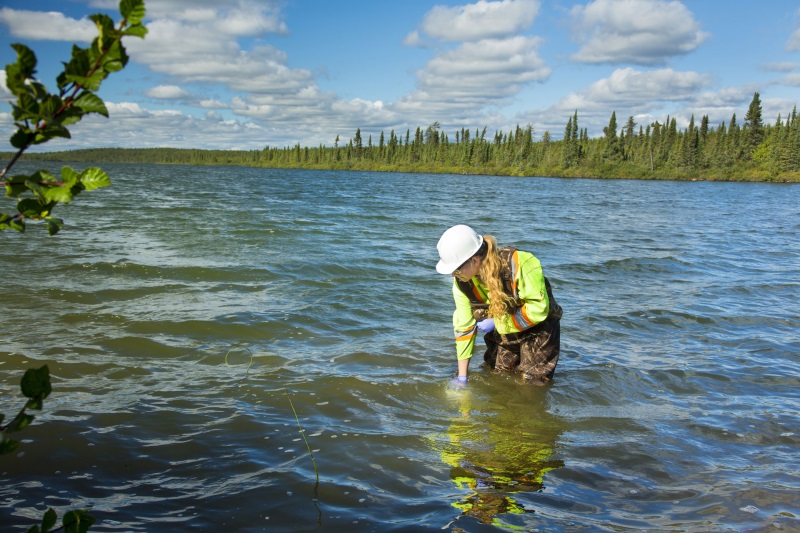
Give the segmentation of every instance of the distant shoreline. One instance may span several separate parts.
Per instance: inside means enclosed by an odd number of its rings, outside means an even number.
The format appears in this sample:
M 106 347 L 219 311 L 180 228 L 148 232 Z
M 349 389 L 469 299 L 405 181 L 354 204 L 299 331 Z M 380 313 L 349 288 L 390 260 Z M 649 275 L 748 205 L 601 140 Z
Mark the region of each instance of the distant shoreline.
M 800 172 L 768 173 L 751 161 L 721 169 L 696 169 L 688 172 L 673 168 L 650 169 L 624 163 L 592 166 L 586 165 L 568 168 L 552 165 L 527 168 L 523 165 L 497 165 L 490 161 L 465 165 L 438 162 L 404 161 L 389 164 L 368 156 L 347 159 L 327 161 L 314 160 L 308 154 L 309 149 L 294 161 L 286 157 L 273 157 L 276 152 L 281 155 L 297 153 L 300 147 L 293 148 L 241 151 L 162 148 L 97 148 L 23 154 L 19 161 L 69 163 L 132 163 L 168 165 L 179 164 L 205 166 L 239 166 L 257 168 L 271 168 L 411 173 L 481 175 L 520 177 L 542 177 L 611 179 L 749 182 L 800 183 Z M 6 162 L 12 159 L 14 152 L 0 152 L 0 158 Z M 332 151 L 336 148 L 315 148 L 314 151 Z M 379 150 L 373 146 L 362 150 Z M 346 148 L 337 148 L 343 152 Z

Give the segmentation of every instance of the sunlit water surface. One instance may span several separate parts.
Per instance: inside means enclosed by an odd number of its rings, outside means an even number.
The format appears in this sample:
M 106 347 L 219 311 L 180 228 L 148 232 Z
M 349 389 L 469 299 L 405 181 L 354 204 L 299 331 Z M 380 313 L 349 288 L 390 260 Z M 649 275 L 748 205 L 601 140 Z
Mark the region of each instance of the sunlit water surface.
M 178 166 L 102 165 L 112 175 L 113 187 L 85 194 L 56 212 L 68 225 L 55 238 L 35 224 L 24 234 L 1 232 L 0 412 L 12 417 L 23 404 L 18 383 L 24 369 L 49 364 L 55 389 L 15 454 L 0 457 L 0 526 L 24 532 L 48 509 L 88 508 L 97 521 L 91 531 L 497 531 L 788 531 L 800 529 L 800 356 L 800 187 L 770 184 L 578 180 L 300 171 Z M 463 222 L 539 256 L 563 308 L 561 360 L 552 386 L 532 387 L 482 368 L 477 356 L 468 388 L 459 392 L 448 385 L 455 368 L 449 279 L 435 273 L 436 241 L 445 228 Z

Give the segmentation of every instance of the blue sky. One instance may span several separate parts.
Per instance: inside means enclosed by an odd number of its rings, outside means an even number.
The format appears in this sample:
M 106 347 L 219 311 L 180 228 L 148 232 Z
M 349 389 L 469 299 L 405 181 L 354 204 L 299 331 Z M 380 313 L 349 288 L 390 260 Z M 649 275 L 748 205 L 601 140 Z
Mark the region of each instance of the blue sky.
M 630 116 L 641 126 L 675 116 L 682 127 L 706 114 L 714 126 L 736 113 L 740 123 L 755 92 L 759 91 L 767 123 L 787 114 L 800 100 L 800 5 L 796 1 L 704 0 L 481 0 L 476 2 L 281 0 L 146 0 L 148 35 L 144 41 L 132 38 L 124 42 L 132 59 L 125 70 L 108 78 L 99 92 L 109 108 L 112 121 L 94 115 L 71 128 L 73 139 L 50 142 L 40 149 L 61 150 L 104 146 L 227 149 L 260 149 L 266 146 L 332 146 L 337 135 L 346 143 L 360 127 L 363 139 L 393 130 L 399 134 L 438 122 L 452 140 L 461 128 L 505 131 L 530 124 L 537 140 L 546 131 L 560 139 L 569 118 L 577 109 L 580 127 L 599 137 L 613 110 L 621 124 Z M 100 11 L 119 19 L 116 0 L 4 0 L 0 9 L 0 67 L 15 59 L 9 43 L 21 41 L 33 49 L 39 59 L 38 78 L 51 89 L 73 42 L 85 47 L 95 32 L 85 16 Z M 12 150 L 7 140 L 14 130 L 9 105 L 0 108 L 1 150 Z M 3 69 L 0 99 L 9 100 Z

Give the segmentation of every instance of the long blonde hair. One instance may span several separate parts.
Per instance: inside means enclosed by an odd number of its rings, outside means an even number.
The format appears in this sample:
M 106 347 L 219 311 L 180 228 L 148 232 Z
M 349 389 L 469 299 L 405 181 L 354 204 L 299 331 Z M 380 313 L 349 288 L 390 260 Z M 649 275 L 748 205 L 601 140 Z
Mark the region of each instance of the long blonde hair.
M 506 265 L 500 256 L 496 239 L 490 235 L 484 235 L 483 237 L 486 248 L 484 256 L 479 271 L 478 276 L 489 289 L 489 296 L 490 302 L 488 313 L 489 317 L 499 317 L 509 313 L 509 309 L 516 307 L 516 303 L 512 295 L 508 295 L 504 290 L 501 275 L 501 271 Z

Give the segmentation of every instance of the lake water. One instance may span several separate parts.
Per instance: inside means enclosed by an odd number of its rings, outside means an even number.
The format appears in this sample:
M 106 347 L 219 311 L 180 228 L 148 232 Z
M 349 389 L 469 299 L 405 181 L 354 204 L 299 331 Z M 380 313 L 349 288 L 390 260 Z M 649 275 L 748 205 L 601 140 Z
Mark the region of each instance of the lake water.
M 800 522 L 800 186 L 773 184 L 578 180 L 108 164 L 113 187 L 84 194 L 55 212 L 68 224 L 57 237 L 33 223 L 26 234 L 1 232 L 0 412 L 12 417 L 23 404 L 18 383 L 24 369 L 49 364 L 54 389 L 16 454 L 0 456 L 0 522 L 7 531 L 27 531 L 47 509 L 89 508 L 96 521 L 91 531 L 523 531 L 798 531 Z M 468 388 L 454 391 L 448 382 L 455 371 L 450 278 L 436 274 L 436 242 L 446 227 L 463 222 L 538 256 L 564 310 L 561 360 L 551 386 L 529 387 L 512 376 L 492 374 L 475 356 Z

